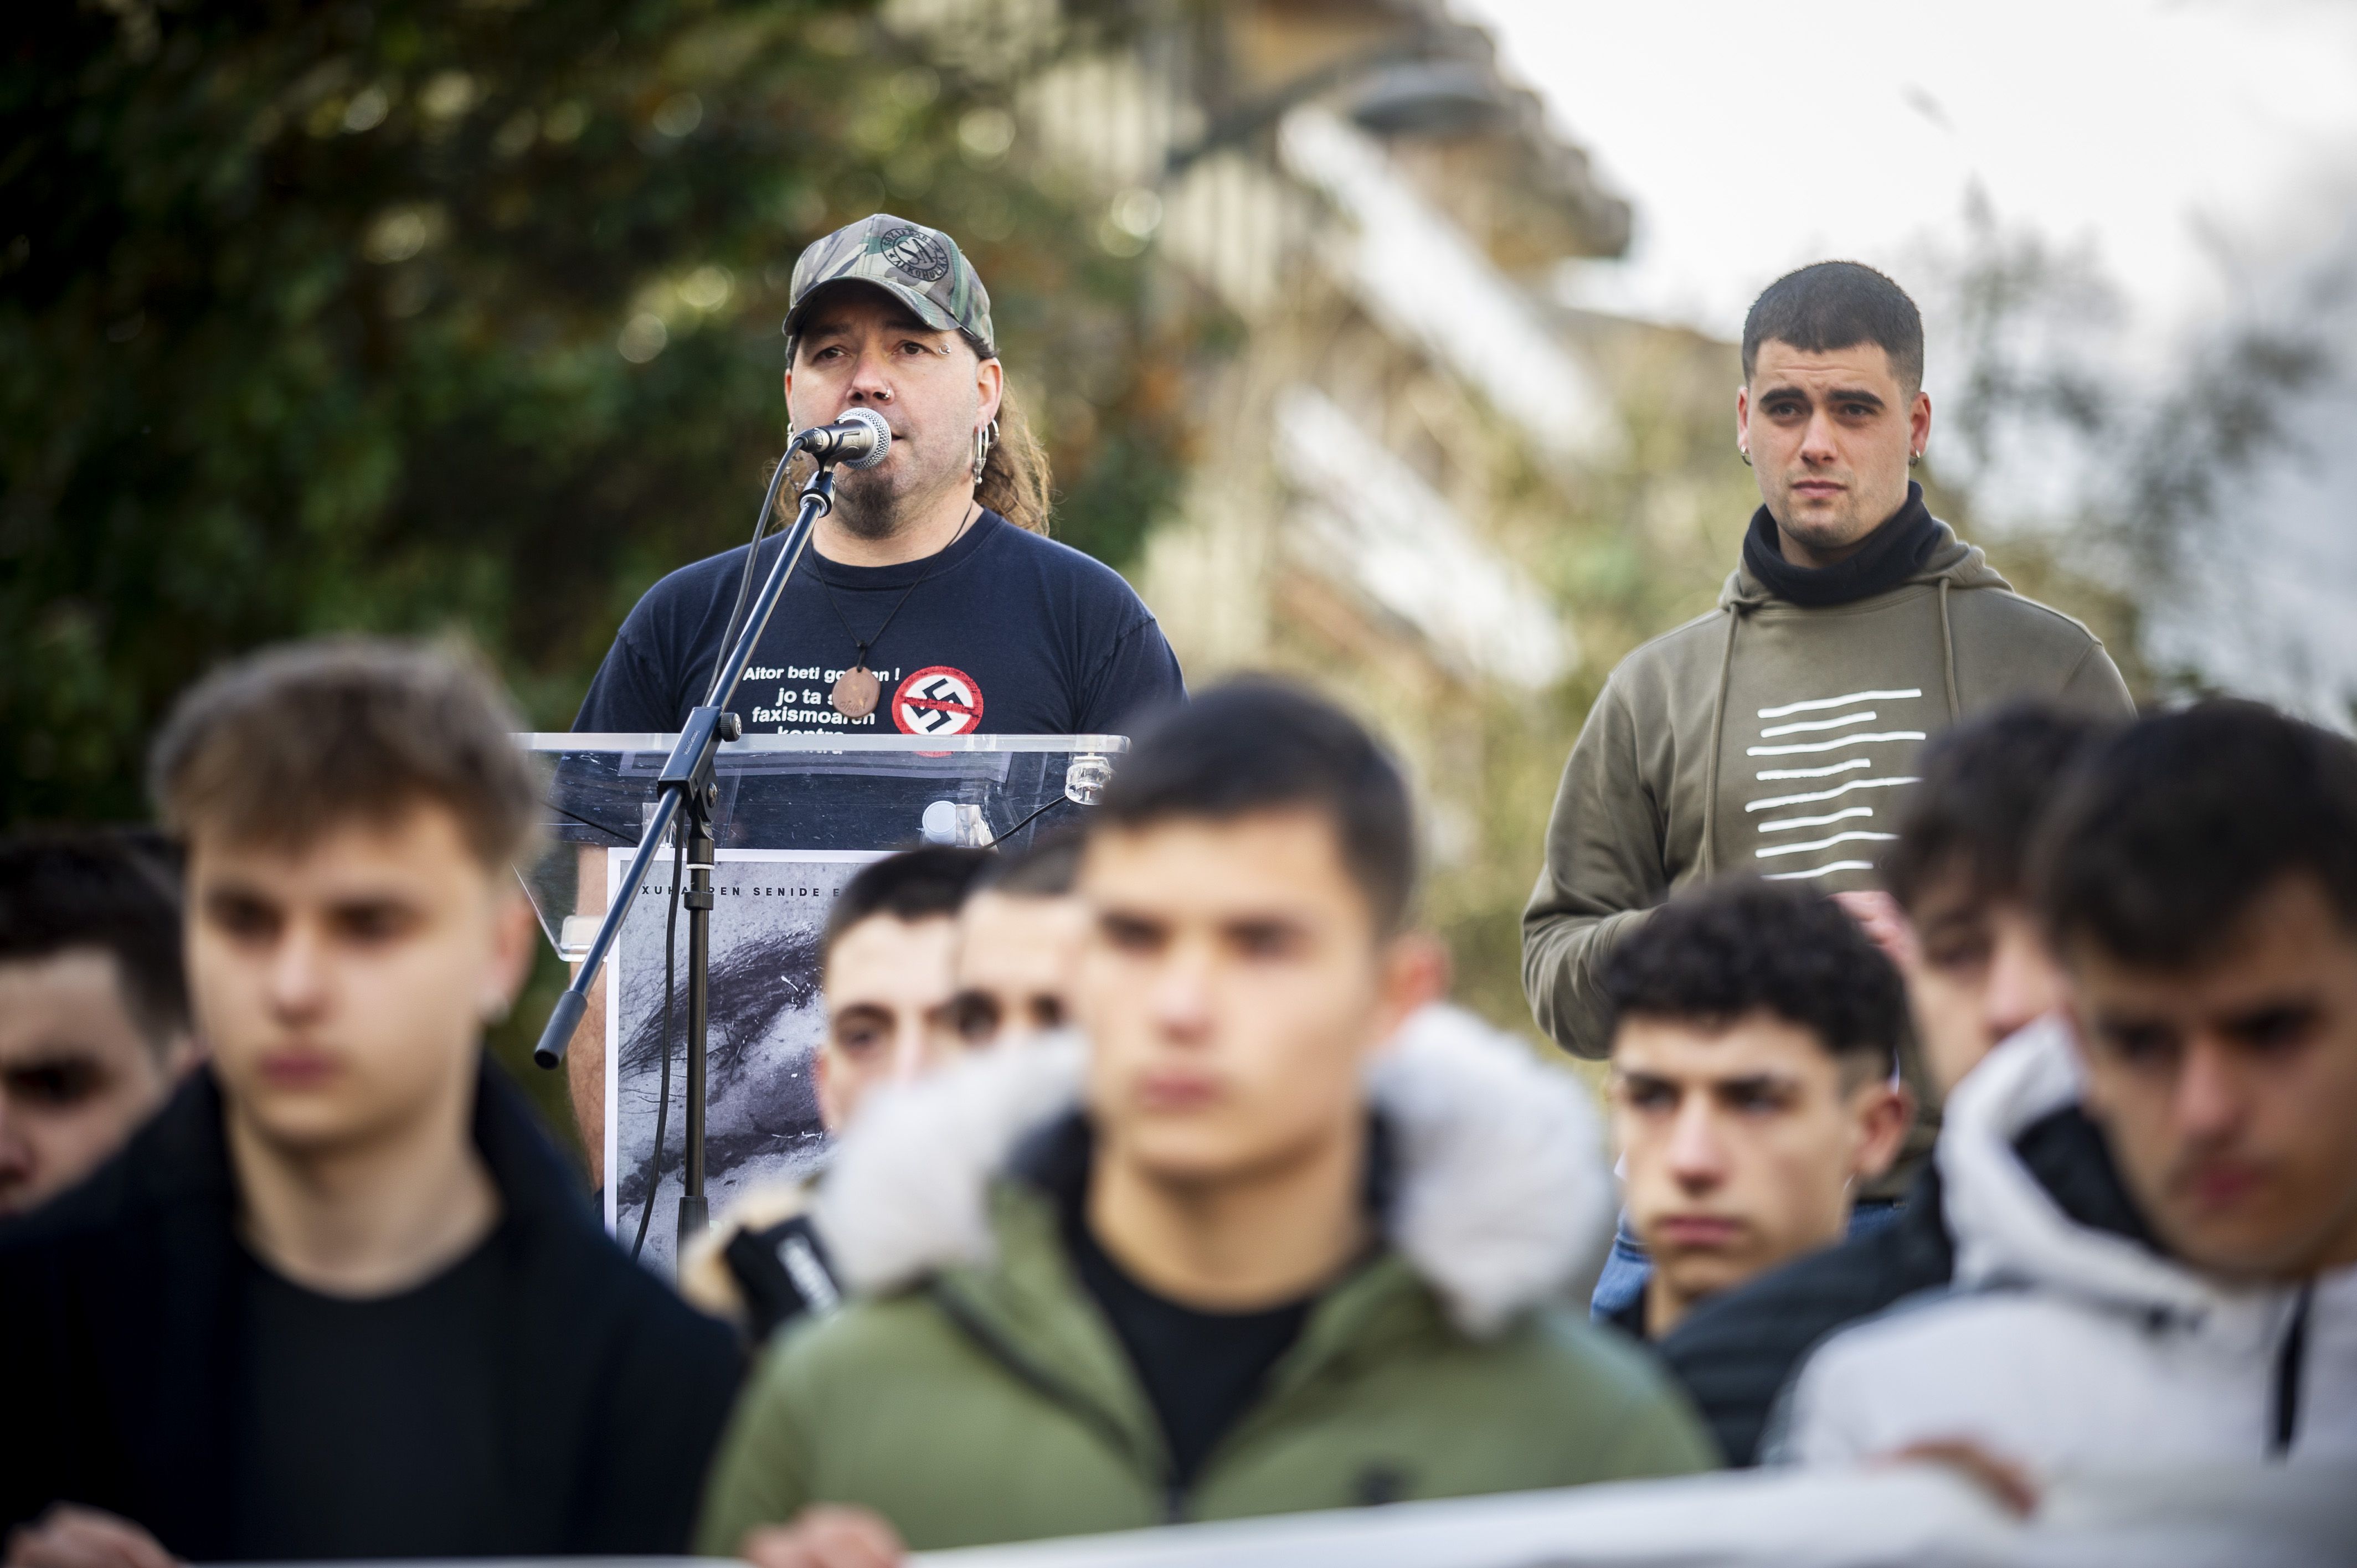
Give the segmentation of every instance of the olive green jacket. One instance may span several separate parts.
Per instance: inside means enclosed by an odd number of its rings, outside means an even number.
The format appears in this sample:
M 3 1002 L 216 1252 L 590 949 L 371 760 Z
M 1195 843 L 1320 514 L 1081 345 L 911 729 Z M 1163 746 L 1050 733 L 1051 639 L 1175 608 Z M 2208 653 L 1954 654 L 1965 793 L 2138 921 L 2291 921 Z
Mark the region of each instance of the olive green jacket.
M 1606 1239 L 1611 1196 L 1592 1118 L 1575 1086 L 1454 1015 L 1424 1019 L 1392 1052 L 1372 1095 L 1394 1168 L 1383 1243 L 1314 1305 L 1301 1337 L 1274 1369 L 1263 1397 L 1218 1444 L 1189 1487 L 1177 1488 L 1157 1417 L 1122 1345 L 1069 1265 L 1059 1214 L 1085 1176 L 1086 1142 L 1071 1106 L 1077 1058 L 1066 1058 L 1063 1096 L 962 1091 L 956 1079 L 1040 1072 L 1002 1052 L 866 1114 L 831 1176 L 821 1222 L 845 1273 L 905 1275 L 918 1256 L 934 1257 L 915 1277 L 795 1330 L 774 1348 L 741 1404 L 708 1487 L 699 1550 L 733 1553 L 748 1530 L 820 1501 L 860 1504 L 882 1513 L 913 1548 L 926 1549 L 1689 1472 L 1716 1463 L 1692 1412 L 1641 1351 L 1558 1301 Z M 910 1240 L 905 1216 L 860 1210 L 920 1195 L 907 1165 L 934 1165 L 953 1133 L 942 1115 L 898 1114 L 926 1095 L 986 1117 L 1020 1100 L 1028 1142 L 1007 1160 L 968 1162 L 973 1189 L 931 1195 L 948 1218 L 928 1236 Z
M 1639 647 L 1611 672 L 1569 754 L 1547 831 L 1544 862 L 1523 918 L 1523 982 L 1537 1023 L 1567 1051 L 1596 1058 L 1609 1053 L 1602 978 L 1610 952 L 1645 914 L 1688 884 L 1740 869 L 1830 892 L 1877 886 L 1872 865 L 1893 835 L 1896 792 L 1913 781 L 1922 745 L 1959 719 L 2020 699 L 2041 699 L 2121 719 L 2134 716 L 2130 694 L 2100 641 L 2077 621 L 2013 592 L 1981 553 L 1939 522 L 1937 545 L 1900 586 L 1848 604 L 1810 608 L 1779 598 L 1743 566 L 1728 576 L 1717 609 Z

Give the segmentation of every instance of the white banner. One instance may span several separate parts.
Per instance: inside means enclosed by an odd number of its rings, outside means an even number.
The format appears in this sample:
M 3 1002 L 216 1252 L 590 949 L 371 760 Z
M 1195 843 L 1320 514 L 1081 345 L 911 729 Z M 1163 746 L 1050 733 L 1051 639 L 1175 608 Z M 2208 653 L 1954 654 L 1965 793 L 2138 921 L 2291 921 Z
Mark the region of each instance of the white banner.
M 824 1023 L 819 995 L 821 935 L 834 897 L 850 876 L 884 852 L 721 850 L 717 854 L 711 935 L 707 1080 L 706 1194 L 716 1219 L 748 1184 L 792 1180 L 812 1167 L 823 1147 L 809 1068 Z M 657 1122 L 665 979 L 663 944 L 673 862 L 666 849 L 651 870 L 608 963 L 607 984 L 605 1214 L 608 1228 L 628 1245 L 648 1198 L 648 1161 Z M 670 1042 L 671 1079 L 662 1169 L 642 1259 L 668 1276 L 673 1272 L 677 1205 L 683 1179 L 688 921 L 683 908 L 674 937 L 675 984 Z M 608 851 L 609 908 L 633 849 Z
M 916 1555 L 922 1568 L 2345 1568 L 2357 1563 L 2357 1467 L 2218 1466 L 2179 1473 L 2087 1477 L 2053 1485 L 2031 1520 L 2017 1520 L 1961 1476 L 1923 1465 L 1865 1469 L 1748 1470 L 1684 1478 L 1184 1527 Z

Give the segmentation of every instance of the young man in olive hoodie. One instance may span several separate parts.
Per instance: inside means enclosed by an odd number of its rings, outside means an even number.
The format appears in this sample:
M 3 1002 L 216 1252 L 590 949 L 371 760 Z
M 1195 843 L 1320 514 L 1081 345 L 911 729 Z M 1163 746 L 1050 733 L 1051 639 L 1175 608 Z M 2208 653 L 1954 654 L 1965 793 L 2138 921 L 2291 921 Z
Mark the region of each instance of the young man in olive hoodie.
M 1883 911 L 1871 872 L 1877 846 L 1889 842 L 1891 791 L 1912 781 L 1921 745 L 1961 717 L 2021 697 L 2043 697 L 2106 715 L 2131 716 L 2130 696 L 2099 641 L 2077 622 L 2021 596 L 1929 510 L 1907 469 L 1921 456 L 1932 426 L 1919 312 L 1885 275 L 1855 263 L 1821 263 L 1779 279 L 1754 304 L 1746 324 L 1736 410 L 1738 450 L 1755 470 L 1762 500 L 1717 609 L 1641 647 L 1614 670 L 1572 750 L 1549 824 L 1544 863 L 1523 918 L 1523 983 L 1538 1023 L 1568 1051 L 1597 1058 L 1607 1053 L 1601 972 L 1615 941 L 1674 890 L 1716 873 L 1746 870 L 1834 892 L 1875 928 Z
M 1398 772 L 1350 718 L 1292 688 L 1255 682 L 1214 690 L 1139 740 L 1092 817 L 1080 881 L 1094 918 L 1074 998 L 1087 1036 L 985 1055 L 868 1103 L 832 1169 L 818 1219 L 856 1304 L 783 1339 L 741 1406 L 710 1486 L 699 1546 L 773 1567 L 890 1562 L 907 1545 L 929 1549 L 1691 1471 L 1713 1458 L 1693 1416 L 1646 1359 L 1564 1309 L 1562 1292 L 1601 1248 L 1612 1205 L 1597 1125 L 1576 1086 L 1464 1015 L 1433 1005 L 1445 969 L 1432 942 L 1406 929 L 1414 871 L 1410 807 Z

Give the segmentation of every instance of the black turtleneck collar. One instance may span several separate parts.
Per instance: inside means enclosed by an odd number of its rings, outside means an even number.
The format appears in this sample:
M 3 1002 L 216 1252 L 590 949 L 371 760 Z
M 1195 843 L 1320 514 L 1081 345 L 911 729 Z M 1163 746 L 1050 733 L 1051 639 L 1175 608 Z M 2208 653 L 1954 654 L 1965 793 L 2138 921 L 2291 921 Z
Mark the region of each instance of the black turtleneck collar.
M 1778 597 L 1806 607 L 1824 607 L 1853 602 L 1896 588 L 1919 568 L 1937 543 L 1938 526 L 1923 502 L 1921 486 L 1910 479 L 1906 502 L 1867 537 L 1861 550 L 1829 568 L 1810 568 L 1792 564 L 1782 556 L 1776 521 L 1764 505 L 1754 512 L 1743 545 L 1743 563 L 1754 578 Z

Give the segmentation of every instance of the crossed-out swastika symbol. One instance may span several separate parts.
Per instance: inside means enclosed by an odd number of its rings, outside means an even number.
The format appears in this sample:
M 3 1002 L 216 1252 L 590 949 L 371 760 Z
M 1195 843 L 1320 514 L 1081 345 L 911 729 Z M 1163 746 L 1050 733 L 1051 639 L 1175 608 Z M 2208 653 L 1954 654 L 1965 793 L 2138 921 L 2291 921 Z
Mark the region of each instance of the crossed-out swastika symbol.
M 963 735 L 977 730 L 984 712 L 984 701 L 978 683 L 965 672 L 948 666 L 932 666 L 915 671 L 903 681 L 894 693 L 890 711 L 894 723 L 902 733 L 931 736 Z

